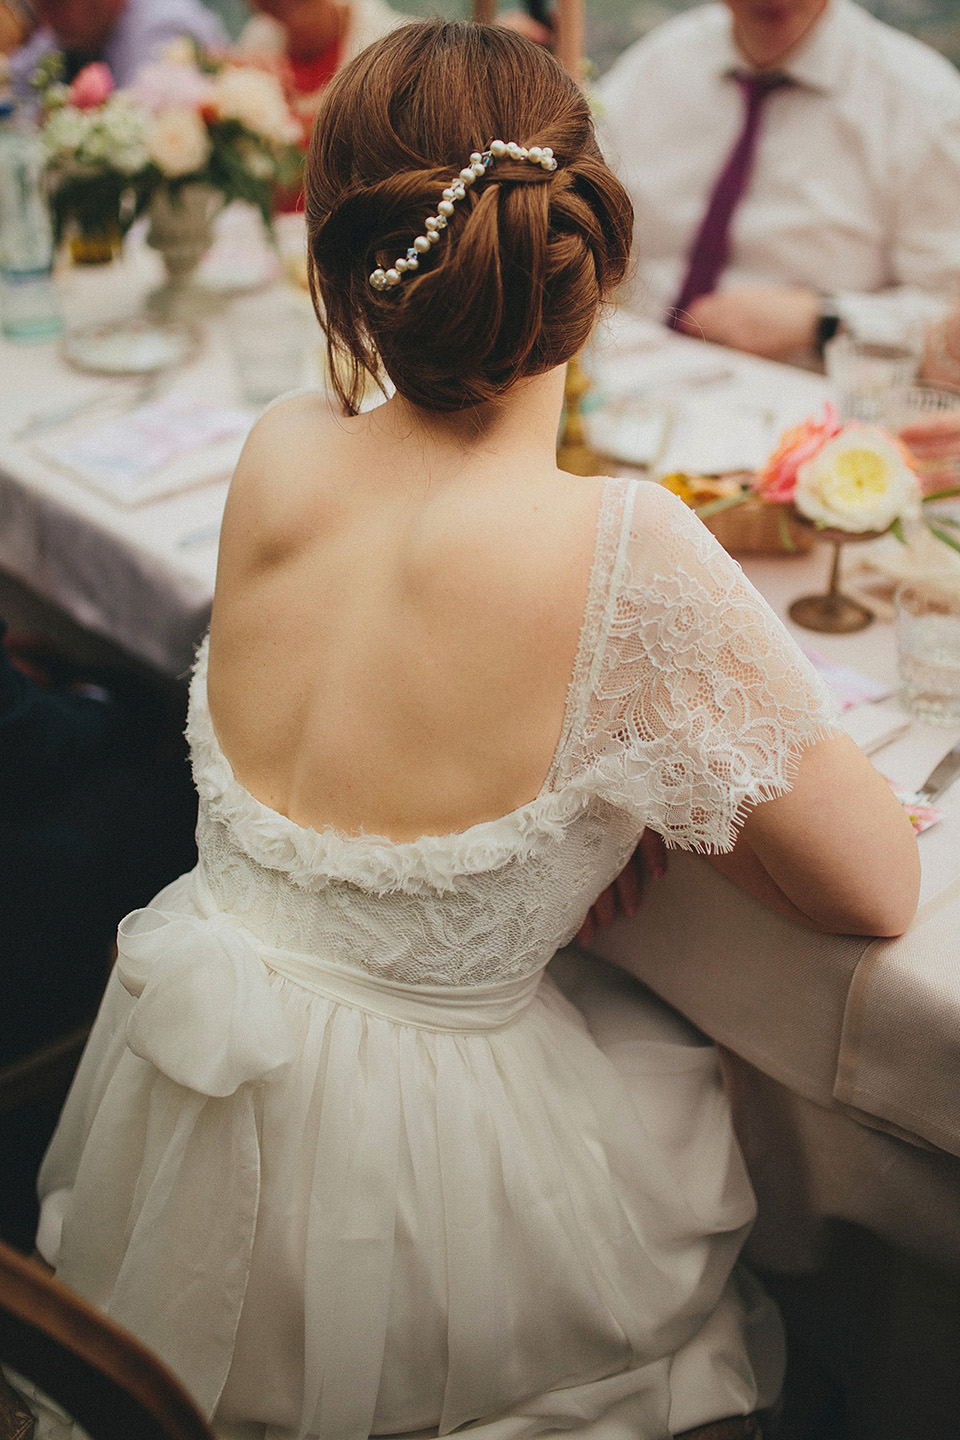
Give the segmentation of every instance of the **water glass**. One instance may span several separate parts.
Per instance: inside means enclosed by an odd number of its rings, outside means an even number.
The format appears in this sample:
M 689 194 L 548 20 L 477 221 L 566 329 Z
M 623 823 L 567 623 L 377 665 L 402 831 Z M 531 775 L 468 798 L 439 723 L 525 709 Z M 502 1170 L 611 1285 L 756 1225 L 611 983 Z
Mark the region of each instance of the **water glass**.
M 824 347 L 825 372 L 833 385 L 838 412 L 842 421 L 855 420 L 872 424 L 885 424 L 892 398 L 909 387 L 917 372 L 920 357 L 916 351 L 905 346 L 861 341 L 846 333 L 840 333 Z
M 909 386 L 890 397 L 882 424 L 894 433 L 929 420 L 942 424 L 941 417 L 945 417 L 949 428 L 935 429 L 929 441 L 910 439 L 908 443 L 926 493 L 960 485 L 960 391 L 919 384 Z
M 252 406 L 262 406 L 287 391 L 295 390 L 304 384 L 306 364 L 311 345 L 317 338 L 315 325 L 293 298 L 283 292 L 271 291 L 239 299 L 231 306 L 227 316 L 227 337 L 241 401 Z
M 901 583 L 896 596 L 898 661 L 901 680 L 901 698 L 906 708 L 919 718 L 929 723 L 950 726 L 960 723 L 960 581 L 930 579 Z

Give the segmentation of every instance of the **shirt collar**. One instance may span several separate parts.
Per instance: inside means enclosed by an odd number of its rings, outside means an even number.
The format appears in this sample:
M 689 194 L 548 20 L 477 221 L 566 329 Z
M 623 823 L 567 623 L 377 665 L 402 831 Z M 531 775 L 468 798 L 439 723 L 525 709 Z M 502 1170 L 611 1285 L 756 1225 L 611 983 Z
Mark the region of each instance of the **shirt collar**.
M 840 41 L 846 26 L 850 7 L 849 0 L 828 0 L 828 5 L 811 32 L 780 68 L 782 72 L 798 85 L 826 94 L 832 93 L 840 88 L 843 78 L 843 47 Z M 726 22 L 720 41 L 717 72 L 727 77 L 750 70 L 734 41 L 732 17 L 727 11 Z

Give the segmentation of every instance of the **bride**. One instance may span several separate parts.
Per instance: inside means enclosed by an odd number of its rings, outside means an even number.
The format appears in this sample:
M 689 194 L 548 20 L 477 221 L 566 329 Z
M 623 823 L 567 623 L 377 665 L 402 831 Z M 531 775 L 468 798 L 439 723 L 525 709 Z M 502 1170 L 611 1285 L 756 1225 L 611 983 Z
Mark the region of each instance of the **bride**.
M 311 394 L 280 402 L 255 425 L 229 492 L 211 632 L 193 676 L 189 732 L 200 799 L 199 866 L 121 924 L 117 968 L 41 1176 L 41 1247 L 66 1281 L 154 1347 L 225 1435 L 270 1440 L 468 1433 L 492 1440 L 575 1434 L 583 1440 L 659 1440 L 725 1419 L 724 1437 L 759 1433 L 747 1416 L 775 1398 L 780 1366 L 777 1321 L 735 1261 L 753 1210 L 711 1047 L 696 1044 L 641 995 L 586 965 L 563 992 L 544 968 L 628 859 L 644 829 L 712 855 L 734 882 L 811 927 L 892 936 L 910 923 L 918 888 L 916 846 L 899 806 L 854 745 L 836 731 L 821 683 L 737 567 L 679 500 L 651 483 L 571 477 L 554 463 L 564 372 L 626 268 L 631 228 L 628 199 L 600 157 L 584 98 L 549 55 L 503 29 L 437 22 L 406 26 L 364 52 L 330 84 L 312 138 L 306 181 L 310 268 L 344 411 Z M 364 378 L 382 366 L 396 391 L 384 405 L 358 413 Z

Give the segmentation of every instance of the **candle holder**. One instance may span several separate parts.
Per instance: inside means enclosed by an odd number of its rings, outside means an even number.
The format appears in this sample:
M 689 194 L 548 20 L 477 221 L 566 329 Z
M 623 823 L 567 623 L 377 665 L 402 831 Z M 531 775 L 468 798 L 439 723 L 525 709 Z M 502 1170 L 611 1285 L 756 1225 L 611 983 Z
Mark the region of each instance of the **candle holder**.
M 875 616 L 863 605 L 841 592 L 839 581 L 841 552 L 844 544 L 875 539 L 883 533 L 876 531 L 852 533 L 830 528 L 819 529 L 802 521 L 803 525 L 814 531 L 816 537 L 825 540 L 834 547 L 828 589 L 824 594 L 801 597 L 789 606 L 788 614 L 793 621 L 804 628 L 822 633 L 852 633 L 870 626 Z
M 609 462 L 591 448 L 586 442 L 580 409 L 583 398 L 591 386 L 576 356 L 568 362 L 566 375 L 564 397 L 564 421 L 557 449 L 557 466 L 566 472 L 586 477 L 606 474 L 609 469 Z

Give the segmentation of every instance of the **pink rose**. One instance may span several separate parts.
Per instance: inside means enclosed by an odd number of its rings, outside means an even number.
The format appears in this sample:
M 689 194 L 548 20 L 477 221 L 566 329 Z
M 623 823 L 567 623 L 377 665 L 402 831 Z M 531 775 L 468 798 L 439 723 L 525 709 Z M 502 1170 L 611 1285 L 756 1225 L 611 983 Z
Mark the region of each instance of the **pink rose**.
M 76 108 L 81 109 L 94 108 L 103 104 L 115 89 L 113 78 L 107 65 L 101 62 L 92 62 L 79 71 L 70 87 L 70 103 Z
M 752 486 L 764 499 L 774 503 L 788 503 L 793 500 L 797 482 L 797 474 L 799 467 L 815 456 L 826 442 L 834 437 L 842 428 L 834 406 L 828 402 L 824 408 L 824 419 L 820 422 L 809 419 L 785 432 L 772 455 L 754 478 Z

